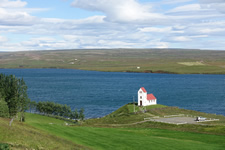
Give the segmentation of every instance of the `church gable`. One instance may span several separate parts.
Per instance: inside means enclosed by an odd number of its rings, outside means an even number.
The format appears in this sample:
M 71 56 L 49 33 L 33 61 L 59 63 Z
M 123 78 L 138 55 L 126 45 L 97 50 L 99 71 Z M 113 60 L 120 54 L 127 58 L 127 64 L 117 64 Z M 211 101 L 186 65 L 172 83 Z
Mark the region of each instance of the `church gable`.
M 145 93 L 147 93 L 146 89 L 143 87 L 141 88 L 140 89 Z

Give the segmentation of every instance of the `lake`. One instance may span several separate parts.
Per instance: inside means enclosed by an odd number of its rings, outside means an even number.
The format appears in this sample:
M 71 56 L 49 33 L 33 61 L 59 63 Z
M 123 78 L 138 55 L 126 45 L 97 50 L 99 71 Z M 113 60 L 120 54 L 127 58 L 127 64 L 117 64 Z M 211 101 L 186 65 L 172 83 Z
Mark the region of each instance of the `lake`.
M 220 114 L 225 115 L 225 75 L 188 75 L 166 74 L 131 73 L 111 72 L 105 72 L 89 71 L 66 69 L 0 69 L 0 73 L 9 74 L 13 74 L 19 78 L 23 77 L 28 87 L 28 95 L 31 100 L 40 101 L 53 101 L 58 103 L 70 105 L 72 109 L 77 108 L 79 109 L 83 107 L 85 110 L 85 116 L 88 118 L 101 117 L 110 113 L 122 106 L 133 101 L 133 96 L 137 103 L 137 92 L 140 87 L 144 87 L 149 93 L 153 93 L 156 97 L 159 104 L 171 106 L 177 106 L 181 108 L 189 109 L 209 113 Z

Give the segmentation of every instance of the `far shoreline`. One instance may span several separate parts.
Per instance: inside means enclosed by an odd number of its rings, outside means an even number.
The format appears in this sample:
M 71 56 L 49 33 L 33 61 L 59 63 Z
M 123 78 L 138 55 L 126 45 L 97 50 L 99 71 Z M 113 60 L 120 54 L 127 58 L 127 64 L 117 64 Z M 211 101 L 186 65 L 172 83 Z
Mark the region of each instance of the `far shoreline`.
M 184 73 L 172 72 L 160 70 L 154 71 L 150 70 L 138 71 L 132 71 L 128 70 L 124 71 L 112 71 L 94 70 L 84 69 L 68 68 L 63 68 L 51 67 L 47 68 L 43 67 L 44 68 L 18 68 L 20 67 L 16 68 L 16 67 L 14 68 L 0 68 L 1 69 L 20 69 L 18 70 L 22 69 L 20 70 L 27 69 L 55 69 L 74 70 L 89 71 L 104 72 L 108 72 L 108 73 L 112 72 L 113 74 L 113 72 L 124 73 L 136 73 L 151 74 L 167 74 L 182 75 L 225 75 L 225 73 Z

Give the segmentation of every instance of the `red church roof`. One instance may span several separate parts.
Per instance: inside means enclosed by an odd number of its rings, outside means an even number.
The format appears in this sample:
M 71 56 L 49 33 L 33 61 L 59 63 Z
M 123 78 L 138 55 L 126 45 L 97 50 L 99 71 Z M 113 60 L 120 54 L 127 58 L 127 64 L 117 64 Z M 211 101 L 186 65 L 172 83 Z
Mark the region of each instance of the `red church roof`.
M 145 88 L 143 87 L 141 87 L 142 90 L 145 94 L 147 92 Z
M 156 99 L 154 95 L 152 94 L 148 94 L 147 96 L 147 100 L 155 100 Z

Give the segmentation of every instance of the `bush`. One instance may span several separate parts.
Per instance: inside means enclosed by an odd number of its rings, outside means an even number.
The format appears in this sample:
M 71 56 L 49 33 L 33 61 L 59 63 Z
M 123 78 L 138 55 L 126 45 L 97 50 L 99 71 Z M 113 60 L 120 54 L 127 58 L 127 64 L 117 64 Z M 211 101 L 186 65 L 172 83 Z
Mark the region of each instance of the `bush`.
M 10 150 L 10 146 L 9 145 L 4 143 L 0 143 L 0 150 Z

